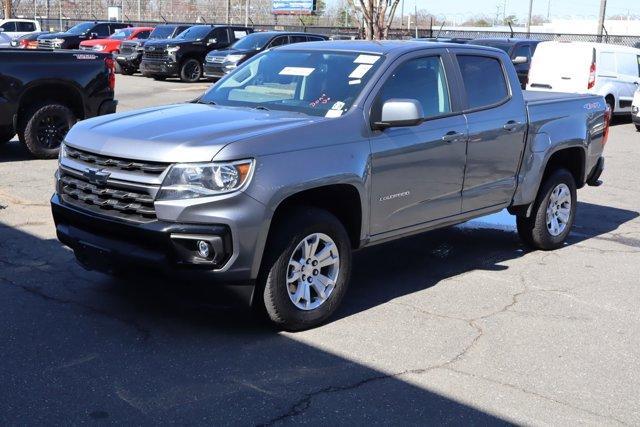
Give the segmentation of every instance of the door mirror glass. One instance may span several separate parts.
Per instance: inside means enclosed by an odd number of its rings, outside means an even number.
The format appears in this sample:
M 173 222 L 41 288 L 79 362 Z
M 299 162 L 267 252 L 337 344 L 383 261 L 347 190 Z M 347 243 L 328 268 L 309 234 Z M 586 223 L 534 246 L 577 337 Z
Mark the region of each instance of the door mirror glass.
M 516 56 L 512 61 L 514 65 L 518 65 L 528 63 L 529 61 L 527 57 L 525 56 Z
M 424 121 L 424 114 L 423 109 L 419 101 L 415 99 L 389 99 L 382 104 L 381 120 L 373 124 L 376 129 L 384 129 L 390 127 L 405 127 L 418 125 Z

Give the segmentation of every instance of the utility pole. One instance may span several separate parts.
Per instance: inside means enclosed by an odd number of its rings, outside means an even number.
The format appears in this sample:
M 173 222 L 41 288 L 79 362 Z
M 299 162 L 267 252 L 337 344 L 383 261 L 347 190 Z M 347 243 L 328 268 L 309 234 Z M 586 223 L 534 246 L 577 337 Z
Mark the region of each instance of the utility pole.
M 249 16 L 250 4 L 250 0 L 245 0 L 245 27 L 248 27 L 249 23 Z
M 600 7 L 598 25 L 598 41 L 602 43 L 602 39 L 606 14 L 606 0 L 601 0 Z
M 417 3 L 416 1 L 415 8 L 415 38 L 417 38 L 419 37 L 418 32 L 418 16 Z
M 551 4 L 551 0 L 548 0 L 547 17 L 547 21 L 550 21 L 550 14 Z
M 231 4 L 231 0 L 227 0 L 226 5 L 226 22 L 229 26 L 230 22 L 231 24 L 230 19 L 230 14 Z
M 532 18 L 532 16 L 533 0 L 529 0 L 529 4 L 528 17 L 526 26 L 527 38 L 530 38 L 530 30 Z
M 405 1 L 403 0 L 401 2 L 401 19 L 400 17 L 401 25 L 401 31 L 404 26 L 404 7 Z
M 4 8 L 3 6 L 4 14 L 4 18 L 7 19 L 11 18 L 12 16 L 12 0 L 4 0 Z

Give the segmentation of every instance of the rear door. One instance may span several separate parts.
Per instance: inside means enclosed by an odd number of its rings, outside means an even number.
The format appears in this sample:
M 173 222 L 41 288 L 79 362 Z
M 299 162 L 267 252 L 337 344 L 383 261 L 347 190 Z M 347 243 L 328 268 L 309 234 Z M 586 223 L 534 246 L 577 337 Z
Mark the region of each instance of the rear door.
M 556 42 L 546 42 L 538 45 L 532 60 L 529 76 L 529 89 L 538 90 L 545 90 L 558 92 L 581 93 L 587 93 L 590 69 L 595 57 L 595 49 L 587 45 L 577 45 L 572 43 Z
M 466 122 L 458 103 L 457 82 L 450 57 L 444 50 L 430 50 L 402 56 L 381 79 L 371 111 L 371 122 L 379 121 L 382 103 L 390 98 L 414 99 L 420 102 L 423 108 L 426 120 L 418 126 L 389 128 L 381 131 L 375 131 L 371 138 L 372 161 L 371 216 L 371 233 L 375 235 L 389 232 L 460 214 L 461 194 L 464 172 L 467 131 Z
M 455 56 L 463 87 L 464 109 L 468 127 L 468 138 L 466 164 L 462 194 L 462 211 L 466 212 L 509 204 L 516 188 L 516 177 L 523 150 L 527 119 L 521 90 L 516 76 L 507 71 L 505 61 L 510 60 L 503 54 L 484 51 L 456 50 Z
M 618 105 L 616 109 L 618 111 L 630 111 L 631 106 L 634 94 L 640 83 L 640 54 L 631 52 L 616 52 L 616 66 L 620 88 Z

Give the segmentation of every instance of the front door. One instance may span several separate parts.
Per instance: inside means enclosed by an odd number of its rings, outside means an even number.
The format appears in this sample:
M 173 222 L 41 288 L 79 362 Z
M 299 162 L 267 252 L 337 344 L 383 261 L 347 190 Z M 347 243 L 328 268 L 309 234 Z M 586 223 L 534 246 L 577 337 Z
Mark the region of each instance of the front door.
M 458 113 L 457 103 L 451 103 L 450 90 L 446 58 L 437 54 L 426 56 L 414 55 L 399 64 L 390 74 L 380 90 L 372 109 L 372 119 L 379 117 L 382 104 L 388 99 L 415 99 L 421 103 L 426 120 L 418 126 L 389 128 L 377 132 L 371 139 L 372 158 L 371 235 L 388 232 L 428 222 L 460 213 L 462 184 L 464 172 L 467 131 L 464 115 Z

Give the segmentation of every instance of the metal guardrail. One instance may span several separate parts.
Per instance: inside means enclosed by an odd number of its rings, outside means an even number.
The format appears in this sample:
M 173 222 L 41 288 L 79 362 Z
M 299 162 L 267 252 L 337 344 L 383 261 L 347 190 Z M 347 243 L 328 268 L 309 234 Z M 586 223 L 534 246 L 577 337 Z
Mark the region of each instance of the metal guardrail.
M 640 47 L 640 36 L 618 35 L 606 35 L 601 37 L 593 34 L 540 33 L 513 32 L 513 36 L 517 38 L 529 38 L 544 41 L 551 41 L 555 40 L 570 41 L 599 42 L 621 45 Z M 256 24 L 252 27 L 258 30 L 280 30 L 310 32 L 331 36 L 338 36 L 348 38 L 359 38 L 362 33 L 361 29 L 356 27 L 337 27 L 290 25 Z M 440 31 L 436 28 L 419 28 L 417 32 L 419 37 L 435 37 L 482 38 L 496 37 L 503 38 L 511 38 L 511 32 L 493 31 L 489 28 L 485 31 L 449 30 Z M 389 39 L 401 39 L 415 37 L 416 33 L 415 29 L 410 30 L 395 28 L 390 30 Z M 60 26 L 60 19 L 43 19 L 41 27 L 59 30 Z M 62 19 L 62 28 L 68 28 L 80 22 L 91 21 L 95 19 Z M 126 21 L 137 26 L 153 26 L 166 23 L 162 21 Z

